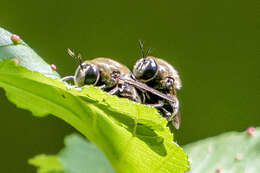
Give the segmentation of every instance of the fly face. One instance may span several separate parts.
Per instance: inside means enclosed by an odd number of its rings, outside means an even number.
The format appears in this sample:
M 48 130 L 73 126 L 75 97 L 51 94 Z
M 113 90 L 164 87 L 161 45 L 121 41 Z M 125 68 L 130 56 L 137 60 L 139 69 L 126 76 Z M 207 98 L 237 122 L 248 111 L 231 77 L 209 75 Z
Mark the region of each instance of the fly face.
M 88 63 L 83 63 L 76 69 L 74 77 L 74 82 L 77 87 L 81 87 L 85 85 L 96 85 L 98 83 L 100 76 L 99 70 L 98 69 L 94 64 Z

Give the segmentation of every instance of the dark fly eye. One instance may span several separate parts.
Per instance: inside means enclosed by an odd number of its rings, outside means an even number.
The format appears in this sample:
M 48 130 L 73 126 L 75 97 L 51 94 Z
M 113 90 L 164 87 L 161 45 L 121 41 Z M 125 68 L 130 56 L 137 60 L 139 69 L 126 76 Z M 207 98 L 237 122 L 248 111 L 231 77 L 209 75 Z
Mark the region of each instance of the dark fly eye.
M 141 59 L 135 64 L 133 72 L 136 77 L 137 78 L 143 80 L 148 81 L 154 78 L 156 74 L 157 70 L 157 65 L 153 59 L 149 58 L 143 58 Z
M 141 75 L 141 79 L 147 80 L 152 78 L 155 74 L 157 69 L 157 67 L 155 63 L 149 61 L 145 61 L 144 64 L 145 68 L 142 77 Z
M 85 75 L 85 79 L 84 83 L 88 85 L 93 84 L 95 84 L 97 81 L 99 77 L 99 73 L 97 68 L 94 66 L 90 65 L 86 67 Z

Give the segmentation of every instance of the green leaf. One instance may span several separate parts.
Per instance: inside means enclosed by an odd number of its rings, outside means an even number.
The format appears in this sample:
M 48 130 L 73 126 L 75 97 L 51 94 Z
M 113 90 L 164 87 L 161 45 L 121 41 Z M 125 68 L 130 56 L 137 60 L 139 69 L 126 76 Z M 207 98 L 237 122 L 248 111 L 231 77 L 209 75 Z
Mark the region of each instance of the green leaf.
M 260 171 L 260 128 L 257 128 L 253 135 L 249 135 L 245 132 L 231 132 L 227 133 L 214 137 L 203 140 L 184 146 L 184 150 L 188 153 L 189 158 L 191 161 L 191 166 L 190 173 L 214 173 L 218 172 L 229 173 L 259 173 Z
M 29 160 L 29 163 L 37 167 L 38 167 L 37 173 L 65 173 L 62 165 L 58 157 L 50 155 L 49 156 L 43 155 L 39 155 L 34 158 Z
M 64 83 L 39 73 L 31 71 L 10 61 L 5 60 L 0 62 L 0 87 L 4 88 L 8 99 L 17 105 L 17 107 L 29 110 L 36 116 L 43 116 L 51 114 L 62 119 L 74 127 L 100 148 L 104 153 L 114 168 L 115 172 L 122 172 L 126 173 L 131 172 L 139 173 L 154 172 L 158 173 L 163 172 L 180 173 L 185 171 L 189 168 L 186 155 L 180 146 L 173 142 L 173 135 L 167 126 L 167 122 L 155 109 L 139 104 L 133 102 L 129 100 L 110 95 L 97 88 L 89 86 L 81 89 L 68 89 Z M 23 54 L 26 58 L 26 49 Z
M 38 168 L 38 173 L 45 173 L 40 170 L 57 171 L 56 167 L 52 166 L 57 164 L 57 160 L 59 160 L 59 163 L 62 168 L 65 172 L 74 173 L 84 173 L 88 172 L 93 173 L 112 173 L 114 172 L 111 166 L 107 160 L 104 155 L 96 146 L 89 142 L 79 135 L 73 134 L 74 135 L 70 135 L 65 138 L 65 148 L 56 156 L 49 156 L 54 158 L 56 158 L 51 160 L 46 164 L 46 161 L 42 159 L 43 160 L 37 159 L 42 157 L 42 155 L 37 156 L 33 159 L 30 159 L 29 163 L 40 168 Z M 53 168 L 55 169 L 48 169 L 50 168 L 54 167 Z M 49 155 L 48 157 L 44 156 L 48 159 Z M 34 164 L 37 163 L 39 164 Z
M 54 78 L 59 78 L 59 77 L 58 73 L 52 70 L 49 64 L 48 64 L 36 53 L 22 40 L 21 39 L 18 43 L 14 43 L 11 39 L 12 33 L 9 32 L 0 27 L 0 60 L 5 59 L 17 59 L 19 62 L 19 64 L 33 71 L 36 71 L 46 75 L 47 76 Z
M 101 90 L 90 86 L 80 90 L 72 89 L 68 91 L 64 83 L 52 78 L 48 78 L 36 72 L 32 72 L 20 66 L 16 66 L 14 62 L 10 61 L 2 61 L 0 64 L 0 86 L 5 89 L 7 97 L 20 108 L 31 110 L 34 115 L 41 116 L 52 114 L 66 121 L 78 130 L 99 147 L 105 154 L 117 172 L 165 172 L 165 170 L 171 172 L 183 172 L 188 169 L 188 163 L 187 158 L 184 152 L 177 144 L 173 142 L 173 137 L 169 129 L 166 125 L 166 120 L 160 116 L 155 109 L 134 103 L 128 100 L 109 95 Z

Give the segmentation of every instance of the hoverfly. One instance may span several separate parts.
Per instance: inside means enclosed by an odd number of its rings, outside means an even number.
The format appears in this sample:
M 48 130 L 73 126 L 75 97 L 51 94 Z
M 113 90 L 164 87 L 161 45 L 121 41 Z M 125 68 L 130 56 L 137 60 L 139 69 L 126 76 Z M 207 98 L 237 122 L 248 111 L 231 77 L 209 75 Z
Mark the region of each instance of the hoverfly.
M 141 98 L 135 87 L 133 85 L 126 83 L 120 79 L 122 78 L 127 79 L 132 79 L 133 74 L 127 67 L 112 59 L 103 57 L 95 58 L 91 60 L 87 60 L 83 62 L 80 53 L 77 57 L 74 52 L 68 49 L 68 54 L 74 58 L 78 61 L 79 65 L 76 70 L 74 76 L 68 76 L 61 79 L 62 81 L 73 80 L 76 87 L 81 87 L 85 85 L 93 85 L 98 87 L 106 91 L 112 95 L 117 95 L 123 97 L 128 98 L 136 102 L 141 103 Z
M 181 87 L 181 81 L 177 71 L 174 67 L 167 62 L 162 59 L 154 57 L 148 55 L 151 49 L 148 49 L 146 53 L 144 53 L 144 49 L 142 41 L 139 41 L 139 45 L 142 53 L 142 58 L 138 59 L 135 64 L 133 68 L 133 73 L 136 79 L 137 80 L 144 83 L 150 87 L 156 90 L 161 94 L 154 94 L 154 92 L 148 92 L 151 93 L 147 95 L 147 99 L 146 103 L 153 104 L 153 107 L 157 107 L 159 111 L 161 111 L 168 121 L 172 121 L 173 126 L 178 130 L 180 126 L 180 121 L 179 102 L 177 96 L 176 90 L 179 90 Z M 168 99 L 164 98 L 162 94 L 166 95 Z

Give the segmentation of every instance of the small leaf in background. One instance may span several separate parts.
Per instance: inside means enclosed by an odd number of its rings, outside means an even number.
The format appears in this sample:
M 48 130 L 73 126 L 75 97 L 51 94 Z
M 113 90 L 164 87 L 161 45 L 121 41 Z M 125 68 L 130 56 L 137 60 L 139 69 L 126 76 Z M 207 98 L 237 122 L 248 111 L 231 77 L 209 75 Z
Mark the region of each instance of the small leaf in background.
M 187 153 L 191 162 L 191 166 L 190 173 L 214 173 L 218 172 L 223 173 L 260 173 L 260 129 L 259 127 L 255 129 L 253 134 L 248 135 L 248 131 L 252 131 L 252 128 L 247 130 L 246 132 L 230 132 L 222 134 L 218 136 L 206 139 L 193 143 L 184 146 L 184 149 Z
M 62 170 L 65 172 L 72 173 L 112 173 L 114 172 L 111 166 L 103 153 L 94 145 L 79 135 L 74 134 L 66 137 L 65 140 L 65 148 L 56 156 L 47 156 L 39 155 L 34 158 L 29 160 L 29 163 L 37 167 L 38 167 L 37 173 L 48 173 L 53 171 Z M 44 172 L 43 170 L 49 170 Z
M 105 157 L 104 153 L 103 153 L 94 145 L 86 140 L 82 137 L 74 134 L 69 136 L 65 138 L 65 149 L 62 150 L 58 155 L 63 166 L 66 171 L 73 173 L 81 173 L 85 172 L 98 173 L 112 173 L 114 172 L 112 167 L 108 161 Z
M 2 30 L 1 39 L 3 43 L 6 39 L 10 44 L 0 48 L 0 59 L 13 56 L 18 57 L 18 60 L 22 62 L 17 64 L 13 61 L 4 60 L 0 61 L 0 86 L 5 90 L 7 98 L 12 102 L 17 105 L 17 107 L 29 110 L 36 116 L 54 115 L 62 119 L 79 131 L 102 150 L 116 172 L 133 173 L 161 173 L 159 172 L 183 173 L 190 167 L 186 155 L 180 146 L 173 142 L 173 135 L 167 126 L 167 121 L 158 113 L 156 109 L 135 103 L 127 99 L 112 96 L 97 88 L 90 86 L 80 89 L 68 89 L 64 83 L 56 79 L 45 77 L 51 75 L 46 72 L 51 70 L 50 65 L 46 64 L 39 56 L 31 56 L 36 54 L 25 43 L 13 45 L 10 39 L 10 33 Z M 15 51 L 13 46 L 24 46 L 24 49 Z M 9 50 L 2 57 L 1 48 L 5 51 L 6 46 Z M 51 76 L 54 77 L 56 73 L 52 71 Z M 37 70 L 31 71 L 35 68 Z
M 49 155 L 48 156 L 43 154 L 44 155 L 39 155 L 35 157 L 34 158 L 29 160 L 29 163 L 32 165 L 36 166 L 38 169 L 37 168 L 37 173 L 64 173 L 64 170 L 62 165 L 57 156 Z

